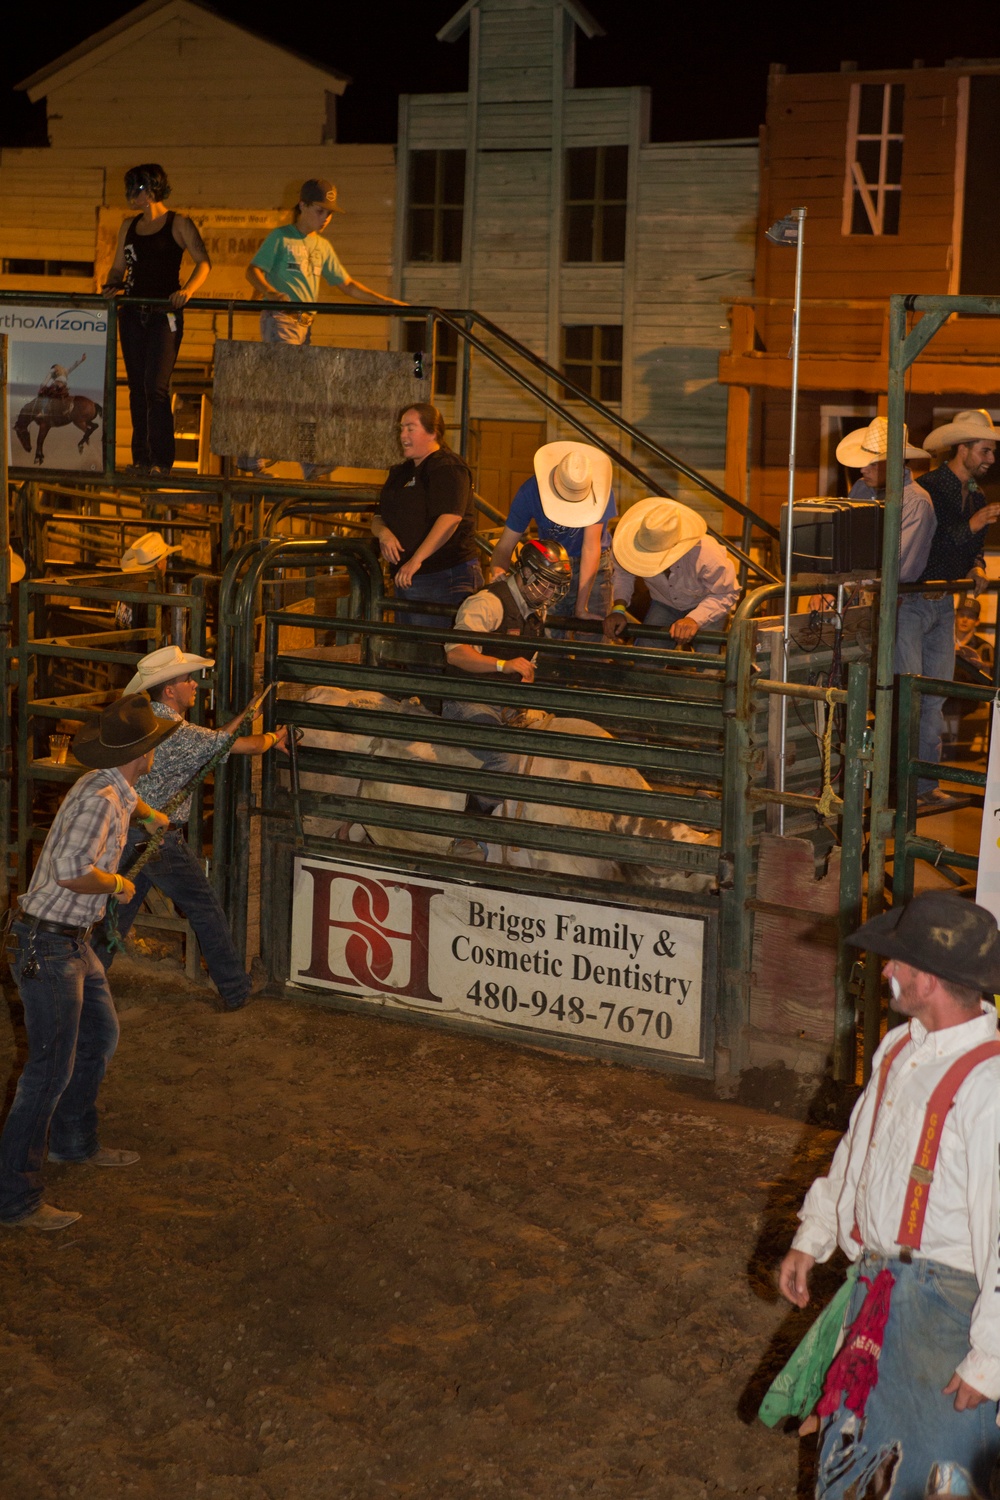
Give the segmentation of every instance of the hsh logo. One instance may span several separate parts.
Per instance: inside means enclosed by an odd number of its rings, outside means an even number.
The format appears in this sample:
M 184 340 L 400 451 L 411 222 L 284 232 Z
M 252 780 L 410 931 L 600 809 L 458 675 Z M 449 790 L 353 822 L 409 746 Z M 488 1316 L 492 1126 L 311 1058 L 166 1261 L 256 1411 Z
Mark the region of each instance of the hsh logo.
M 302 865 L 301 869 L 313 879 L 311 956 L 308 969 L 300 970 L 299 977 L 432 1001 L 441 1000 L 428 989 L 430 900 L 442 890 L 401 880 L 377 880 L 323 866 Z M 408 895 L 410 908 L 409 931 L 386 927 L 390 905 L 388 890 L 398 890 Z M 353 919 L 337 919 L 331 915 L 334 886 L 337 881 L 349 881 L 354 887 L 350 902 Z M 396 957 L 391 939 L 405 942 L 409 951 L 409 976 L 402 984 L 392 985 L 387 982 Z M 337 972 L 330 966 L 331 930 L 345 930 L 349 933 L 342 956 L 348 973 Z

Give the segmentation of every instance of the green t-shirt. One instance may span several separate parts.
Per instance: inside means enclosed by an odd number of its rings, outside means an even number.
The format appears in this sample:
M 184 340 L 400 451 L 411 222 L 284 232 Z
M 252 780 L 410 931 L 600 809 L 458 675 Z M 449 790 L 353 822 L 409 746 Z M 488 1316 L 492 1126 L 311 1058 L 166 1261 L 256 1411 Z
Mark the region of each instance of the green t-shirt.
M 250 264 L 260 269 L 275 289 L 288 295 L 293 301 L 314 302 L 319 300 L 320 279 L 333 286 L 343 285 L 350 279 L 330 242 L 317 233 L 303 235 L 293 223 L 274 229 L 263 242 Z

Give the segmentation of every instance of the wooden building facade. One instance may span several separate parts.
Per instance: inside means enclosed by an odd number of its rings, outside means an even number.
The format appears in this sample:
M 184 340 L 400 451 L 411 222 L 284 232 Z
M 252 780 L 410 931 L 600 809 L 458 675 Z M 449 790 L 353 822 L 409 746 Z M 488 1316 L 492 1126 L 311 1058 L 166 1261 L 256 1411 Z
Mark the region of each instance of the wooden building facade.
M 720 379 L 730 387 L 727 488 L 774 520 L 786 495 L 791 363 L 789 356 L 795 254 L 764 239 L 767 226 L 796 207 L 805 206 L 799 414 L 796 495 L 845 495 L 848 478 L 836 465 L 835 450 L 841 434 L 886 409 L 888 297 L 893 294 L 994 293 L 1000 288 L 996 259 L 1000 235 L 1000 205 L 991 185 L 1000 113 L 1000 61 L 956 60 L 943 67 L 862 73 L 845 64 L 839 73 L 791 75 L 772 67 L 760 159 L 760 193 L 754 294 L 731 308 L 731 346 L 720 362 Z M 915 441 L 957 409 L 1000 405 L 1000 328 L 993 319 L 953 318 L 910 371 L 908 422 Z
M 343 145 L 336 142 L 336 101 L 349 82 L 346 76 L 275 45 L 192 0 L 149 0 L 20 84 L 34 101 L 45 98 L 50 144 L 45 148 L 5 149 L 0 154 L 0 287 L 30 291 L 93 291 L 103 281 L 126 206 L 122 177 L 129 166 L 152 160 L 164 164 L 173 187 L 168 206 L 190 214 L 198 223 L 214 263 L 204 296 L 250 298 L 246 265 L 271 227 L 288 220 L 303 180 L 322 175 L 336 182 L 343 214 L 336 215 L 330 231 L 345 267 L 363 283 L 388 292 L 392 277 L 395 201 L 395 149 L 387 145 Z M 174 382 L 175 403 L 186 403 L 179 429 L 199 422 L 198 406 L 208 399 L 215 331 L 209 314 L 189 313 Z M 354 317 L 318 321 L 313 341 L 386 349 L 393 341 L 389 320 Z M 119 388 L 119 459 L 126 463 L 130 431 L 125 391 Z M 236 338 L 257 337 L 255 312 L 235 319 Z M 325 288 L 329 299 L 349 300 Z
M 726 393 L 717 380 L 718 357 L 729 341 L 724 299 L 752 291 L 758 143 L 751 140 L 674 145 L 649 142 L 647 91 L 641 88 L 574 88 L 574 44 L 578 29 L 589 37 L 601 32 L 584 7 L 569 0 L 469 0 L 438 35 L 446 43 L 470 33 L 469 86 L 464 94 L 403 96 L 400 107 L 395 263 L 397 295 L 416 303 L 473 308 L 492 319 L 688 462 L 721 483 L 725 468 Z M 474 459 L 482 492 L 505 508 L 541 441 L 571 435 L 535 401 L 475 357 L 470 390 Z M 455 346 L 438 339 L 436 397 L 452 421 L 458 373 Z M 679 494 L 719 518 L 702 490 L 680 491 L 673 474 L 649 466 Z M 424 328 L 416 322 L 409 333 L 420 348 Z M 632 481 L 625 481 L 624 498 L 640 493 Z

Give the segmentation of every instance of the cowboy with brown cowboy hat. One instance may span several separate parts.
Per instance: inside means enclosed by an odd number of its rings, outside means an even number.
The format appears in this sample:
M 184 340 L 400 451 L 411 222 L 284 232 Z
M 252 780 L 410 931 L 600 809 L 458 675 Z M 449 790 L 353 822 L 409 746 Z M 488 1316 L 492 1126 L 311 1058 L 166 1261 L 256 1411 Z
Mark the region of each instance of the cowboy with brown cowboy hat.
M 604 623 L 607 639 L 620 639 L 629 620 L 634 620 L 628 611 L 637 577 L 646 580 L 651 602 L 642 622 L 649 627 L 669 628 L 670 636 L 680 644 L 690 641 L 701 627 L 721 627 L 740 596 L 735 567 L 725 548 L 707 533 L 707 523 L 699 513 L 677 501 L 654 497 L 635 502 L 618 522 L 613 539 L 614 561 L 613 606 Z M 637 639 L 636 644 L 657 645 L 657 641 Z
M 90 935 L 111 896 L 129 899 L 132 884 L 116 872 L 132 818 L 151 830 L 169 821 L 137 796 L 134 783 L 151 765 L 155 748 L 176 731 L 176 723 L 155 717 L 146 692 L 119 699 L 77 733 L 71 745 L 77 762 L 90 769 L 73 784 L 56 815 L 27 890 L 13 916 L 11 931 L 17 947 L 11 966 L 23 1005 L 30 1049 L 0 1141 L 0 1224 L 54 1232 L 79 1219 L 80 1213 L 58 1209 L 42 1201 L 42 1172 L 47 1150 L 50 1160 L 123 1168 L 138 1161 L 138 1153 L 99 1145 L 96 1093 L 118 1042 L 118 1021 L 105 974 L 90 945 Z
M 1000 1149 L 1000 1044 L 994 995 L 1000 991 L 1000 934 L 992 912 L 949 891 L 929 891 L 868 921 L 847 941 L 883 958 L 891 1008 L 909 1024 L 891 1028 L 873 1057 L 872 1073 L 826 1174 L 813 1182 L 799 1214 L 800 1226 L 778 1272 L 779 1291 L 797 1308 L 809 1304 L 811 1269 L 839 1249 L 860 1268 L 845 1314 L 843 1348 L 828 1371 L 816 1412 L 822 1417 L 816 1495 L 820 1499 L 872 1493 L 893 1461 L 891 1494 L 922 1497 L 933 1464 L 961 1466 L 972 1482 L 966 1493 L 992 1493 L 989 1474 L 1000 1451 L 997 1411 L 1000 1383 L 1000 1273 L 998 1153 Z M 881 1331 L 871 1335 L 876 1310 Z

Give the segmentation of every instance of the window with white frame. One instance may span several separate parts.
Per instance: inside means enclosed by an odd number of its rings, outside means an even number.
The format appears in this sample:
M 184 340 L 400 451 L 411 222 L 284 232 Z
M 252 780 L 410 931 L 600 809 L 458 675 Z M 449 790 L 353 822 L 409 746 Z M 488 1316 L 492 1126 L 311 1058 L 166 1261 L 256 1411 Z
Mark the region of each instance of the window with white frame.
M 849 235 L 895 235 L 899 232 L 903 137 L 904 86 L 900 84 L 859 84 L 852 85 L 849 110 L 845 195 L 842 233 Z

